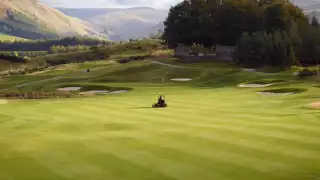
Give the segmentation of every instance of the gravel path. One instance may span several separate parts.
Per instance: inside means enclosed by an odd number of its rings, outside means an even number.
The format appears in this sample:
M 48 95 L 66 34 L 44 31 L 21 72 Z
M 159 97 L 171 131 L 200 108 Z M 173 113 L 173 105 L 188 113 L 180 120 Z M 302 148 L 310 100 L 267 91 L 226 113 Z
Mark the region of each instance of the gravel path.
M 145 60 L 151 62 L 152 63 L 161 65 L 170 67 L 175 68 L 188 68 L 190 67 L 184 66 L 174 65 L 170 64 L 157 61 L 149 60 Z

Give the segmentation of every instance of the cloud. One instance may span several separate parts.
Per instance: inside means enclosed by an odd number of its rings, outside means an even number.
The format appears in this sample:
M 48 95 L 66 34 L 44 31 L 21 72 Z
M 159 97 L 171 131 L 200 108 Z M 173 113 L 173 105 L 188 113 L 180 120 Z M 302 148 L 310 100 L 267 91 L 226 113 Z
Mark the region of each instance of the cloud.
M 86 8 L 84 7 L 91 8 L 102 8 L 102 7 L 106 8 L 123 7 L 123 8 L 132 7 L 147 6 L 155 8 L 167 9 L 171 6 L 182 0 L 39 0 L 42 2 L 54 7 L 61 7 Z

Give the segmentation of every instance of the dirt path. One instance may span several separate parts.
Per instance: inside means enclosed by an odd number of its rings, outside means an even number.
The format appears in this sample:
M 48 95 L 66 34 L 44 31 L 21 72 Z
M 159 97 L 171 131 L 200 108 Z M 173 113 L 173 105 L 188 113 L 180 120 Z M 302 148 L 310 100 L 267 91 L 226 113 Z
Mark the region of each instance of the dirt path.
M 170 64 L 161 62 L 152 60 L 145 60 L 152 63 L 161 65 L 174 68 L 191 68 L 187 66 L 185 66 L 174 65 Z
M 256 73 L 262 75 L 269 75 L 270 76 L 277 75 L 280 73 L 270 73 L 260 72 L 255 69 L 250 69 L 242 68 L 243 71 L 251 73 Z

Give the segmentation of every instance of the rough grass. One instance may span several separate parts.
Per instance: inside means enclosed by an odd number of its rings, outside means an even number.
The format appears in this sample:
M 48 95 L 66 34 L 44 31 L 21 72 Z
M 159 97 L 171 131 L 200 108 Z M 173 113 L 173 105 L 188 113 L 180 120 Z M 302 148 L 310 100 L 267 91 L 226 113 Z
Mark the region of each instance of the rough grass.
M 320 174 L 320 136 L 319 129 L 320 111 L 302 108 L 311 103 L 319 100 L 319 88 L 311 88 L 314 82 L 293 79 L 290 73 L 285 72 L 274 79 L 283 79 L 290 83 L 287 88 L 303 88 L 309 90 L 304 93 L 287 96 L 260 96 L 251 89 L 239 89 L 235 87 L 240 82 L 254 81 L 258 78 L 267 79 L 264 75 L 239 71 L 231 67 L 225 66 L 223 71 L 218 67 L 213 66 L 209 69 L 202 68 L 199 64 L 193 68 L 184 68 L 184 73 L 188 72 L 196 81 L 188 83 L 164 83 L 160 80 L 152 81 L 152 75 L 160 77 L 168 72 L 172 73 L 178 69 L 161 66 L 150 66 L 150 62 L 137 62 L 107 67 L 89 73 L 65 77 L 40 84 L 49 89 L 60 83 L 84 85 L 88 83 L 113 87 L 130 87 L 135 90 L 125 94 L 85 98 L 21 101 L 10 101 L 0 107 L 0 179 L 39 179 L 54 180 L 58 179 L 73 180 L 103 180 L 107 179 L 118 180 L 256 180 L 316 180 Z M 153 109 L 149 107 L 156 101 L 159 94 L 165 94 L 169 109 Z M 110 83 L 95 83 L 96 78 L 106 78 L 112 74 L 114 82 Z M 2 79 L 4 83 L 17 82 L 20 77 Z M 136 79 L 126 80 L 137 73 L 144 79 Z M 29 90 L 39 85 L 32 85 Z

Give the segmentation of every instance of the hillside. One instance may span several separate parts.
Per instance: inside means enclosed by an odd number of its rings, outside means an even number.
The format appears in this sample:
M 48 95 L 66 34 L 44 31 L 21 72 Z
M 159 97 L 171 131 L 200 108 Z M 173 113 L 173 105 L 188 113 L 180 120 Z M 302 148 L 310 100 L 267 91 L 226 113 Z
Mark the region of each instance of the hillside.
M 20 37 L 31 39 L 47 38 L 51 38 L 61 36 L 73 35 L 88 36 L 96 36 L 99 34 L 93 29 L 89 23 L 83 21 L 66 15 L 59 11 L 44 4 L 40 3 L 36 0 L 2 0 L 0 3 L 0 7 L 2 10 L 0 13 L 0 32 Z
M 163 22 L 169 12 L 166 10 L 155 9 L 147 7 L 140 7 L 138 8 L 130 8 L 126 9 L 108 8 L 95 9 L 85 8 L 58 8 L 59 10 L 67 15 L 81 19 L 89 22 L 99 27 L 103 31 L 109 34 L 110 40 L 122 40 L 132 38 L 136 38 L 149 36 L 151 34 L 163 29 L 162 20 Z

